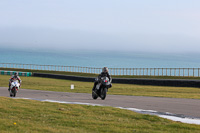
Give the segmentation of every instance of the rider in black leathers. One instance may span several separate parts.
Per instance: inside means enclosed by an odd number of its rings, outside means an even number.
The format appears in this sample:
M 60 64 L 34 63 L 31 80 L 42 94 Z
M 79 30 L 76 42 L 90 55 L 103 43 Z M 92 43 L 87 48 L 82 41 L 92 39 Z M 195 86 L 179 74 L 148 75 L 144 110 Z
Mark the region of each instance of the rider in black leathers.
M 96 86 L 100 81 L 101 77 L 108 77 L 110 82 L 112 82 L 112 79 L 108 72 L 108 68 L 106 67 L 105 66 L 102 70 L 102 71 L 99 75 L 97 79 L 96 81 L 95 79 L 94 85 L 92 90 L 94 90 Z M 113 87 L 112 86 L 112 84 L 111 84 L 109 88 Z

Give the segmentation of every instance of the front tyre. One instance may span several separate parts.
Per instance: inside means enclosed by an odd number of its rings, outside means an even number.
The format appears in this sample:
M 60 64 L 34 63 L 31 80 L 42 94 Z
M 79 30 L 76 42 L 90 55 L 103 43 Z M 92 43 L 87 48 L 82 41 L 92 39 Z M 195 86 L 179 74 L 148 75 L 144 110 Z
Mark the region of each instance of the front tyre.
M 94 93 L 96 92 L 92 90 L 92 97 L 93 99 L 97 99 L 98 97 L 96 93 Z
M 101 99 L 104 100 L 106 98 L 107 88 L 102 88 L 101 91 Z
M 16 91 L 17 93 L 16 89 L 16 87 L 13 91 L 13 97 L 17 96 L 16 95 Z
M 17 96 L 16 95 L 16 92 L 15 91 L 13 97 Z

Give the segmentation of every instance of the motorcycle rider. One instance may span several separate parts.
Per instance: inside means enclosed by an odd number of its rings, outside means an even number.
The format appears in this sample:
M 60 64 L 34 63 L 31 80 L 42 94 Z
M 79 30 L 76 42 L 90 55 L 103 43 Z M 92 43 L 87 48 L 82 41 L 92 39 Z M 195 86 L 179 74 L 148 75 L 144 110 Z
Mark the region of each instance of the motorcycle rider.
M 20 77 L 19 77 L 17 72 L 15 72 L 14 75 L 13 74 L 9 80 L 9 86 L 8 91 L 10 91 L 10 87 L 12 82 L 16 80 L 18 80 L 21 87 L 21 81 Z
M 93 89 L 91 90 L 95 91 L 93 90 L 97 87 L 96 86 L 100 81 L 101 77 L 108 77 L 110 82 L 112 82 L 112 79 L 108 72 L 108 68 L 106 67 L 105 66 L 102 70 L 102 71 L 98 76 L 94 83 Z M 109 88 L 113 87 L 112 86 L 112 85 L 111 83 Z

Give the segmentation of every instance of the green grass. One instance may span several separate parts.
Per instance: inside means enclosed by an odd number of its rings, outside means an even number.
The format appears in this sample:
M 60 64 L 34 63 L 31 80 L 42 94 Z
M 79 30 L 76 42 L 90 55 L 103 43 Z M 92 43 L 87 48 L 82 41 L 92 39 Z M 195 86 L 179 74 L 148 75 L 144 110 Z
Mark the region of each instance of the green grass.
M 153 86 L 135 85 L 127 84 L 113 84 L 113 87 L 109 89 L 108 94 L 120 95 L 124 95 L 145 96 L 160 97 L 181 98 L 200 99 L 200 88 L 196 88 L 190 87 L 192 88 L 186 87 L 173 87 Z M 86 93 L 91 93 L 91 90 L 93 86 L 93 82 L 83 82 L 67 80 L 53 79 L 49 78 L 29 77 L 21 77 L 22 81 L 22 85 L 21 88 L 28 89 L 42 90 L 53 91 L 65 92 Z M 8 87 L 8 79 L 11 77 L 7 75 L 0 75 L 0 86 L 4 87 Z M 71 91 L 70 87 L 71 83 L 75 85 L 75 89 Z
M 200 125 L 184 124 L 185 123 L 175 122 L 155 116 L 139 114 L 131 111 L 119 109 L 111 107 L 105 107 L 91 106 L 81 105 L 63 104 L 43 102 L 30 100 L 15 99 L 0 97 L 0 129 L 1 133 L 23 133 L 28 132 L 35 133 L 39 132 L 44 133 L 46 132 L 51 133 L 57 133 L 55 132 L 64 133 L 96 133 L 100 132 L 121 133 L 131 133 L 135 132 L 142 133 L 160 133 L 158 132 L 167 133 L 174 133 L 178 132 L 185 133 L 200 133 Z
M 76 76 L 91 77 L 97 77 L 98 75 L 99 74 L 84 73 L 72 72 L 68 72 L 54 71 L 38 70 L 22 69 L 6 68 L 1 68 L 0 66 L 0 70 L 5 70 L 16 71 L 31 72 L 43 73 L 58 74 L 67 75 Z M 132 76 L 126 75 L 122 75 L 114 76 L 113 74 L 112 78 L 140 78 L 155 79 L 200 79 L 200 77 L 191 77 L 193 76 L 187 77 L 171 76 L 142 76 L 130 75 Z

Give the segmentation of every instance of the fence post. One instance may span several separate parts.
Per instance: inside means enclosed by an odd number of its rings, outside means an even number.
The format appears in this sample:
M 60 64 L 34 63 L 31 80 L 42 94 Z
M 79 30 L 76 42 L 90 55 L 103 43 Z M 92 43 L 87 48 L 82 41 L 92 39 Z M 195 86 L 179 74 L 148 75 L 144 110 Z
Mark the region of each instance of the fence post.
M 139 68 L 139 76 L 141 76 L 141 68 Z
M 170 75 L 171 77 L 171 72 L 172 68 L 170 68 Z
M 189 67 L 188 70 L 188 78 L 189 76 L 190 73 L 189 72 Z
M 117 75 L 119 75 L 120 71 L 119 73 L 119 68 L 117 68 Z
M 198 78 L 199 76 L 199 67 L 198 69 Z
M 136 68 L 136 77 L 138 74 L 138 68 Z
M 194 71 L 195 69 L 193 67 L 193 78 L 195 74 Z
M 144 77 L 145 68 L 143 68 L 143 75 Z
M 176 68 L 174 68 L 174 76 L 176 76 Z
M 152 68 L 150 68 L 150 77 L 152 74 Z
M 146 75 L 149 76 L 148 72 L 149 70 L 148 69 L 150 68 L 147 68 L 147 72 Z

